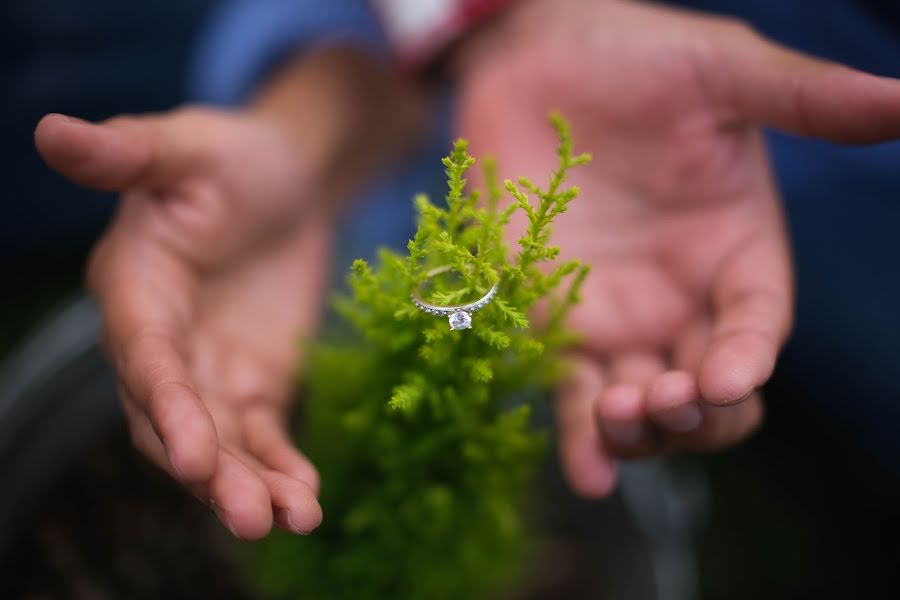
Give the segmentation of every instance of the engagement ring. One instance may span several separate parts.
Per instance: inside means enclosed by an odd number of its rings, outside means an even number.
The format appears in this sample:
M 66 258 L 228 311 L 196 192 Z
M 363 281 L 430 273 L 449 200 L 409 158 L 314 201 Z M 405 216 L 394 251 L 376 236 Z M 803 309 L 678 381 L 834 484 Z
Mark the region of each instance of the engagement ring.
M 432 315 L 449 317 L 450 330 L 457 330 L 470 329 L 472 325 L 472 314 L 490 303 L 496 294 L 499 285 L 495 283 L 482 297 L 470 303 L 448 306 L 435 305 L 422 300 L 418 294 L 418 289 L 411 294 L 412 301 L 420 310 Z M 428 272 L 425 278 L 430 279 L 452 270 L 450 266 L 442 266 Z

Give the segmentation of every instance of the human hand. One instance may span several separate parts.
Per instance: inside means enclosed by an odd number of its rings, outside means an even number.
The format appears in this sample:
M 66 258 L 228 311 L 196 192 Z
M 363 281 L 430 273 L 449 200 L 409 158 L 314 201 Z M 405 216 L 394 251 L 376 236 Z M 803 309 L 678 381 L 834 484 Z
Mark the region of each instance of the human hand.
M 157 116 L 117 118 L 98 125 L 54 115 L 43 118 L 36 132 L 36 143 L 45 160 L 60 173 L 83 185 L 122 193 L 117 219 L 96 247 L 89 268 L 89 285 L 99 302 L 105 327 L 105 341 L 120 381 L 121 394 L 133 442 L 144 454 L 209 504 L 236 536 L 247 539 L 262 537 L 274 523 L 295 533 L 309 533 L 323 518 L 316 497 L 318 478 L 313 465 L 295 449 L 285 430 L 291 375 L 297 363 L 297 336 L 313 332 L 328 271 L 329 220 L 311 205 L 315 191 L 293 145 L 269 124 L 245 115 L 188 108 Z
M 552 130 L 545 124 L 548 111 L 556 108 L 570 121 L 578 149 L 594 153 L 593 163 L 572 173 L 583 195 L 558 222 L 555 236 L 564 256 L 584 259 L 593 269 L 569 324 L 584 335 L 571 378 L 560 390 L 557 407 L 561 457 L 570 482 L 583 495 L 603 496 L 614 487 L 614 458 L 641 457 L 678 449 L 710 450 L 736 442 L 759 425 L 763 411 L 758 389 L 770 376 L 791 322 L 792 289 L 788 250 L 780 208 L 758 126 L 771 125 L 797 134 L 853 144 L 900 138 L 900 83 L 801 55 L 770 43 L 739 22 L 635 2 L 570 0 L 523 2 L 500 24 L 470 41 L 458 57 L 460 131 L 478 152 L 496 154 L 501 172 L 540 176 L 554 165 Z

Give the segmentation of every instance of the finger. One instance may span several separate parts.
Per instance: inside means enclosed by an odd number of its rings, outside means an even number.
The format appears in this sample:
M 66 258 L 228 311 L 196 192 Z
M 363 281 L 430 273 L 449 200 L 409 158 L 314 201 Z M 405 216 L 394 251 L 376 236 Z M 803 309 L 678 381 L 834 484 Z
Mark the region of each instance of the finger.
M 40 155 L 52 168 L 80 185 L 110 191 L 121 191 L 132 185 L 151 182 L 173 172 L 185 169 L 201 152 L 209 133 L 202 120 L 193 119 L 186 125 L 184 118 L 186 111 L 179 111 L 168 117 L 159 116 L 119 117 L 100 123 L 92 123 L 72 117 L 56 114 L 47 115 L 39 122 L 35 132 L 35 142 Z
M 647 415 L 656 425 L 666 432 L 684 433 L 695 431 L 700 427 L 703 417 L 699 401 L 699 393 L 695 377 L 690 373 L 683 371 L 668 371 L 655 378 L 648 387 L 646 406 Z
M 216 465 L 217 435 L 211 416 L 194 390 L 187 372 L 187 361 L 182 349 L 185 324 L 190 318 L 190 298 L 194 281 L 185 267 L 152 245 L 138 243 L 121 234 L 107 237 L 95 252 L 89 272 L 89 284 L 99 301 L 104 323 L 106 342 L 123 386 L 138 408 L 148 416 L 155 432 L 165 446 L 169 460 L 179 479 L 186 483 L 205 481 L 211 477 Z M 134 277 L 136 270 L 143 276 Z
M 772 237 L 761 237 L 749 241 L 745 247 L 734 253 L 720 268 L 713 283 L 713 297 L 714 323 L 709 345 L 701 360 L 698 377 L 699 389 L 702 398 L 707 402 L 718 405 L 735 403 L 745 399 L 771 376 L 777 355 L 789 331 L 791 318 L 791 283 L 786 249 L 781 241 Z
M 739 404 L 724 406 L 715 406 L 701 402 L 702 419 L 699 428 L 687 433 L 670 432 L 668 436 L 673 447 L 694 452 L 708 452 L 732 445 L 744 439 L 759 427 L 764 417 L 764 410 L 761 396 L 758 391 Z
M 95 124 L 75 118 L 57 114 L 49 114 L 40 121 L 35 132 L 35 140 L 38 151 L 47 164 L 64 176 L 81 185 L 106 190 L 119 191 L 139 178 L 149 166 L 152 159 L 153 150 L 149 137 L 133 132 L 129 134 L 111 125 Z
M 314 492 L 306 483 L 270 469 L 242 448 L 228 447 L 227 451 L 262 480 L 267 486 L 271 503 L 271 509 L 275 525 L 287 531 L 302 535 L 307 535 L 320 525 L 322 520 L 322 511 Z
M 665 363 L 660 355 L 648 352 L 631 352 L 615 358 L 611 363 L 609 369 L 609 387 L 599 395 L 595 409 L 595 414 L 603 434 L 604 445 L 611 454 L 620 458 L 630 458 L 654 453 L 657 448 L 655 432 L 647 421 L 645 406 L 645 392 L 648 382 L 665 370 Z
M 281 528 L 296 534 L 303 535 L 309 534 L 321 524 L 323 516 L 320 505 L 312 488 L 303 482 L 280 473 L 266 469 L 261 469 L 257 472 L 268 487 L 269 491 L 275 524 Z
M 138 408 L 133 400 L 129 398 L 125 389 L 120 389 L 120 397 L 127 424 L 132 445 L 146 458 L 151 462 L 174 478 L 178 478 L 168 459 L 165 448 L 153 428 L 145 412 Z
M 243 433 L 247 451 L 264 466 L 271 470 L 304 483 L 317 495 L 319 488 L 319 475 L 312 463 L 298 451 L 285 431 L 283 422 L 275 408 L 268 405 L 256 405 L 246 409 L 243 416 Z
M 724 406 L 716 406 L 700 400 L 697 404 L 701 414 L 700 425 L 689 433 L 670 429 L 668 437 L 671 445 L 678 448 L 695 451 L 710 451 L 738 442 L 759 426 L 763 417 L 762 403 L 758 394 L 753 394 L 745 402 Z M 696 373 L 710 342 L 713 326 L 707 318 L 700 317 L 687 324 L 677 338 L 673 353 L 673 364 L 678 368 L 688 373 Z M 654 400 L 651 404 L 663 404 L 662 400 Z M 691 395 L 685 391 L 684 397 Z
M 152 463 L 178 482 L 181 477 L 173 468 L 168 458 L 164 445 L 156 434 L 148 417 L 127 394 L 123 388 L 120 393 L 132 444 L 140 453 Z M 204 503 L 210 503 L 210 498 L 208 482 L 189 482 L 181 480 L 186 489 L 199 500 Z
M 601 394 L 594 407 L 595 417 L 603 437 L 603 446 L 610 455 L 619 458 L 635 458 L 655 454 L 659 449 L 654 431 L 647 421 L 644 404 L 644 387 L 633 384 L 622 383 L 612 385 Z
M 578 494 L 588 497 L 604 497 L 612 491 L 615 481 L 615 468 L 613 462 L 603 449 L 598 428 L 593 416 L 592 407 L 602 387 L 602 376 L 599 366 L 588 357 L 578 356 L 572 358 L 571 372 L 559 390 L 555 404 L 556 419 L 559 435 L 559 450 L 563 469 L 571 486 Z
M 194 390 L 187 374 L 184 360 L 170 334 L 160 331 L 143 331 L 133 336 L 116 354 L 117 369 L 129 396 L 134 399 L 135 405 L 147 415 L 155 433 L 164 446 L 168 461 L 178 478 L 185 483 L 205 482 L 211 478 L 217 467 L 218 442 L 216 429 L 211 416 Z
M 773 43 L 746 28 L 724 42 L 721 48 L 728 58 L 724 67 L 727 100 L 745 118 L 801 135 L 826 139 L 843 143 L 874 143 L 900 138 L 900 80 L 872 75 L 841 65 L 812 57 Z
M 273 521 L 272 502 L 268 486 L 258 475 L 230 452 L 223 448 L 218 453 L 215 473 L 208 486 L 211 506 L 219 518 L 236 537 L 246 540 L 254 540 L 265 536 L 271 529 Z

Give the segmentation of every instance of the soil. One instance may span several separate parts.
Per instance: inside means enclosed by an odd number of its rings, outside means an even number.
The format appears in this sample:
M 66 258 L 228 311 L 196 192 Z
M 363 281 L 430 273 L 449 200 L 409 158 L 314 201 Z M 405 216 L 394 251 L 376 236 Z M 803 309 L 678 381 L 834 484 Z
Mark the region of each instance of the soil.
M 233 542 L 208 509 L 137 454 L 123 432 L 116 432 L 99 441 L 76 458 L 60 479 L 53 483 L 23 518 L 19 536 L 0 568 L 0 598 L 72 600 L 213 598 L 236 599 L 252 598 L 238 571 L 239 543 Z

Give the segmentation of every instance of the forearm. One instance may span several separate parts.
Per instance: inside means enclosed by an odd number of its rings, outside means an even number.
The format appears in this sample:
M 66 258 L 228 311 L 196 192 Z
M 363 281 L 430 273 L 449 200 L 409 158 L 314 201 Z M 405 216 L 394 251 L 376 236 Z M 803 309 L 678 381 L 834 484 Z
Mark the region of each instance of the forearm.
M 252 97 L 247 108 L 250 113 L 270 122 L 292 141 L 297 153 L 298 167 L 311 175 L 316 188 L 324 191 L 322 201 L 337 206 L 374 170 L 399 156 L 414 140 L 424 117 L 423 103 L 415 89 L 392 72 L 387 65 L 359 51 L 342 48 L 332 48 L 293 58 L 277 71 Z

